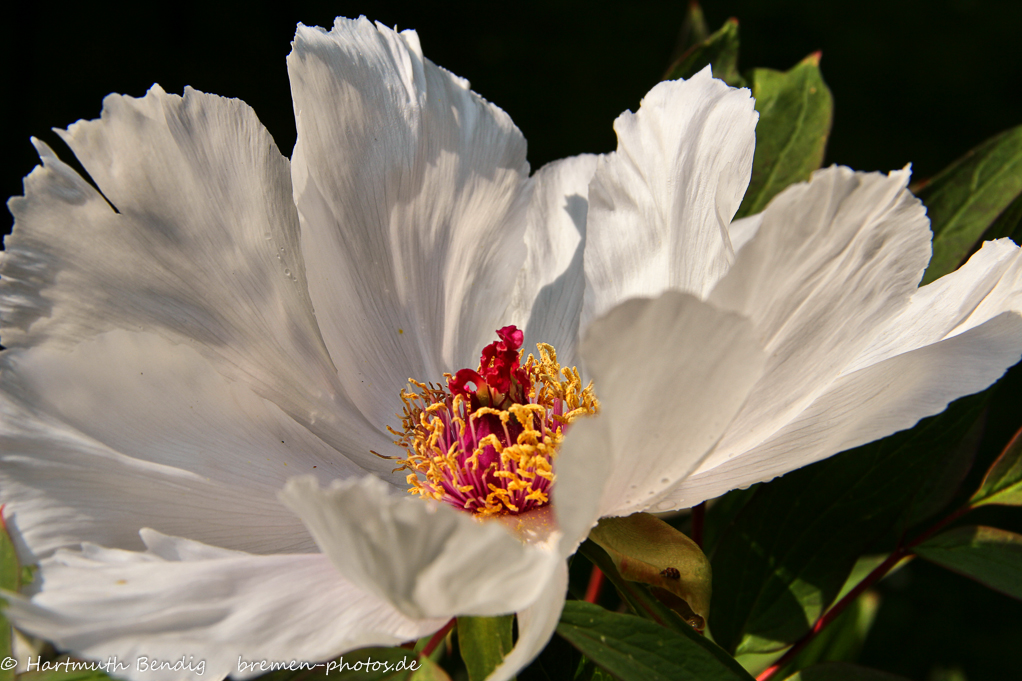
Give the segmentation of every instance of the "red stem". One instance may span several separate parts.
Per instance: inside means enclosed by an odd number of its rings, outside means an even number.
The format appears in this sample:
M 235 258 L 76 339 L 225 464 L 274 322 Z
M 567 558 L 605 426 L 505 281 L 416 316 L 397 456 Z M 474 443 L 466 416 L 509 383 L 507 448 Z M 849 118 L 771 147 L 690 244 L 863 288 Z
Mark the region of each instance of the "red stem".
M 421 655 L 428 657 L 456 624 L 456 618 L 452 618 L 444 627 L 437 631 L 420 652 Z
M 692 518 L 691 538 L 702 550 L 703 546 L 703 535 L 706 507 L 705 501 L 691 508 Z
M 600 595 L 604 581 L 604 573 L 598 567 L 594 565 L 590 576 L 584 600 L 589 603 L 596 604 Z
M 899 545 L 887 558 L 823 615 L 807 633 L 794 644 L 782 657 L 756 677 L 756 681 L 767 681 L 792 661 L 812 640 L 818 634 L 837 617 L 867 589 L 884 577 L 894 566 L 904 558 L 912 554 L 911 549 L 924 541 L 972 509 L 972 506 L 965 506 L 936 523 L 920 535 L 903 545 Z

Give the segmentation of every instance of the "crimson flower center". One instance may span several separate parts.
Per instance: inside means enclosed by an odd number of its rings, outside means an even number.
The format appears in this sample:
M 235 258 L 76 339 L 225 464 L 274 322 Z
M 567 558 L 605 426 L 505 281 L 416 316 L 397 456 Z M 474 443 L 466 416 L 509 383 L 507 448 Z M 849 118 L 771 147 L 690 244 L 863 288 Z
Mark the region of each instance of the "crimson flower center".
M 553 346 L 538 343 L 538 358 L 530 354 L 522 364 L 522 332 L 513 325 L 497 330 L 498 340 L 483 348 L 478 369 L 461 369 L 453 375 L 445 373 L 446 387 L 408 379 L 414 390 L 403 390 L 401 396 L 404 406 L 401 429 L 389 428 L 408 455 L 395 471 L 408 470 L 407 481 L 410 493 L 444 502 L 481 516 L 519 514 L 548 504 L 555 477 L 552 464 L 569 425 L 577 418 L 598 412 L 599 406 L 590 384 L 584 387 L 576 367 L 560 367 Z

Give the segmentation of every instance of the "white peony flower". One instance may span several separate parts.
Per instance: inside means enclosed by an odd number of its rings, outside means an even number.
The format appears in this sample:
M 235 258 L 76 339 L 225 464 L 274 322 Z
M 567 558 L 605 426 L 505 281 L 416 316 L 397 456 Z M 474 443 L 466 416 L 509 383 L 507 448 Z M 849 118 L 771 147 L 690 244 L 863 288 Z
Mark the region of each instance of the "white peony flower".
M 452 616 L 518 613 L 518 644 L 492 678 L 507 679 L 540 652 L 555 628 L 566 591 L 566 559 L 600 516 L 683 508 L 895 432 L 992 383 L 1022 352 L 1020 249 L 1006 239 L 987 244 L 958 272 L 917 290 L 930 250 L 926 210 L 906 189 L 907 170 L 884 176 L 831 167 L 778 196 L 762 214 L 731 224 L 750 177 L 756 116 L 748 91 L 731 89 L 704 71 L 690 80 L 662 83 L 614 123 L 620 144 L 613 154 L 564 159 L 529 175 L 524 140 L 505 113 L 471 92 L 466 82 L 423 59 L 416 34 L 339 18 L 331 32 L 300 26 L 288 61 L 299 133 L 290 163 L 245 104 L 189 90 L 177 98 L 155 86 L 141 100 L 111 94 L 98 121 L 78 122 L 61 134 L 99 187 L 97 191 L 37 140 L 43 164 L 25 179 L 25 195 L 9 202 L 17 223 L 0 266 L 4 353 L 0 357 L 0 500 L 24 560 L 41 563 L 34 595 L 6 595 L 16 624 L 86 658 L 206 661 L 202 678 L 240 677 L 236 659 L 321 660 L 361 646 L 393 644 L 437 632 Z M 480 351 L 511 324 L 524 331 L 524 348 L 549 342 L 563 367 L 582 366 L 602 406 L 599 415 L 576 419 L 563 434 L 551 487 L 519 478 L 535 509 L 494 522 L 407 494 L 406 474 L 373 452 L 415 463 L 386 427 L 411 437 L 397 417 L 409 379 L 444 387 L 444 373 L 476 366 Z M 537 471 L 548 465 L 558 434 L 546 430 L 528 452 Z M 194 672 L 139 672 L 135 666 L 118 673 L 137 679 L 201 678 Z M 549 426 L 563 404 L 553 399 L 532 408 Z M 459 476 L 467 452 L 436 475 Z M 445 497 L 442 486 L 419 484 L 423 495 Z

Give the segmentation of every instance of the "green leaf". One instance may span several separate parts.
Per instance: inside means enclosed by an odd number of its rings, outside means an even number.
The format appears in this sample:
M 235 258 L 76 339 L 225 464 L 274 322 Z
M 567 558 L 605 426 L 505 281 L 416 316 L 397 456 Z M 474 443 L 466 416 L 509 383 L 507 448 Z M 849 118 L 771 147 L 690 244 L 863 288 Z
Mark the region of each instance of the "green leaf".
M 700 71 L 708 65 L 712 65 L 712 74 L 733 86 L 745 85 L 737 69 L 739 45 L 738 21 L 730 17 L 719 30 L 704 40 L 692 46 L 673 63 L 664 76 L 664 80 L 671 80 L 681 78 L 687 79 Z
M 709 35 L 709 31 L 702 8 L 697 2 L 691 1 L 688 6 L 678 37 L 674 51 L 671 56 L 669 63 L 673 64 L 690 48 L 706 40 Z
M 567 601 L 556 631 L 597 665 L 622 681 L 751 681 L 752 677 L 732 658 L 710 641 L 690 630 L 685 634 L 663 628 L 651 622 L 632 615 L 612 613 L 592 604 L 576 601 Z
M 597 666 L 590 660 L 583 656 L 580 659 L 578 667 L 572 681 L 614 681 L 614 677 L 610 675 Z
M 703 533 L 703 549 L 707 556 L 712 556 L 721 535 L 728 530 L 745 504 L 753 497 L 759 485 L 751 485 L 746 489 L 733 490 L 709 504 L 706 512 Z
M 785 681 L 909 681 L 904 677 L 882 671 L 842 662 L 831 662 L 812 666 L 801 670 L 795 674 L 786 678 Z
M 916 525 L 933 516 L 955 498 L 964 480 L 971 470 L 985 430 L 986 422 L 985 408 L 956 446 L 941 460 L 933 462 L 933 467 L 920 483 L 914 495 L 905 519 L 905 527 Z
M 418 660 L 420 667 L 409 677 L 408 681 L 450 681 L 450 677 L 438 664 L 428 657 L 423 657 Z
M 458 642 L 462 658 L 466 666 L 470 681 L 483 681 L 503 660 L 513 647 L 512 636 L 514 615 L 496 617 L 459 617 L 457 622 Z
M 710 628 L 716 641 L 727 650 L 745 653 L 777 651 L 804 635 L 835 598 L 859 557 L 874 543 L 901 527 L 905 516 L 911 514 L 917 496 L 933 469 L 956 450 L 987 401 L 987 393 L 956 400 L 944 413 L 924 420 L 913 429 L 849 451 L 762 485 L 721 538 L 712 558 L 714 599 L 710 613 Z
M 888 558 L 889 554 L 862 555 L 857 561 L 841 589 L 835 597 L 835 602 L 839 600 L 845 596 L 873 571 L 877 568 Z M 893 572 L 897 566 L 890 571 Z
M 755 68 L 747 75 L 760 117 L 756 129 L 756 145 L 750 184 L 735 219 L 761 212 L 775 195 L 791 184 L 808 180 L 812 172 L 822 164 L 833 117 L 833 99 L 819 68 L 819 52 L 809 56 L 787 72 Z
M 920 556 L 930 561 L 971 578 L 993 589 L 1022 600 L 1022 535 L 996 528 L 981 526 L 965 526 L 946 531 L 915 547 L 914 551 Z
M 1022 125 L 1001 133 L 974 148 L 916 191 L 917 195 L 926 206 L 933 233 L 933 255 L 921 283 L 928 283 L 956 269 L 995 221 L 1022 193 Z
M 1017 506 L 1022 505 L 1022 428 L 1015 435 L 989 469 L 979 489 L 969 501 L 973 507 L 990 504 L 1010 505 Z
M 982 241 L 993 240 L 1004 237 L 1010 238 L 1017 244 L 1022 242 L 1022 192 L 996 219 L 982 236 Z
M 710 563 L 698 545 L 686 535 L 659 518 L 647 513 L 637 513 L 624 517 L 603 518 L 590 532 L 589 538 L 603 548 L 613 562 L 619 574 L 627 580 L 649 585 L 657 597 L 685 619 L 700 632 L 704 630 L 709 608 L 711 589 Z
M 0 589 L 15 592 L 20 588 L 21 569 L 14 546 L 7 531 L 6 523 L 3 517 L 3 507 L 0 505 Z M 13 656 L 12 638 L 12 628 L 6 616 L 0 611 L 0 661 Z M 15 677 L 15 670 L 0 668 L 0 681 L 12 681 Z M 0 599 L 0 605 L 5 604 Z
M 880 598 L 875 592 L 867 591 L 858 598 L 843 612 L 810 642 L 794 660 L 794 668 L 805 668 L 820 662 L 839 661 L 851 662 L 857 659 L 875 619 L 880 603 Z
M 622 598 L 638 615 L 659 625 L 685 634 L 693 633 L 691 626 L 674 611 L 655 597 L 646 585 L 624 579 L 618 571 L 612 559 L 601 547 L 591 540 L 587 539 L 579 546 L 579 551 L 604 573 L 606 577 L 615 587 Z

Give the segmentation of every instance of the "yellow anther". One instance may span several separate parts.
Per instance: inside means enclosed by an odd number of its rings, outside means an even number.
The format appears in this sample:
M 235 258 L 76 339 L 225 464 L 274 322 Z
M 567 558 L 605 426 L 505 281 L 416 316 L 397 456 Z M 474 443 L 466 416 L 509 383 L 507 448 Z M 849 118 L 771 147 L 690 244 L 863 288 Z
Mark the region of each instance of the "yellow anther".
M 565 426 L 582 416 L 597 413 L 599 406 L 591 384 L 583 387 L 578 369 L 558 365 L 555 349 L 541 343 L 537 346 L 539 359 L 531 355 L 521 364 L 531 382 L 526 388 L 528 403 L 510 403 L 505 410 L 483 405 L 474 411 L 463 394 L 451 395 L 442 386 L 409 380 L 416 390 L 402 389 L 403 414 L 399 414 L 401 429 L 387 428 L 398 438 L 394 443 L 406 449 L 407 455 L 397 470 L 408 470 L 407 481 L 410 493 L 438 500 L 445 500 L 481 516 L 520 512 L 524 503 L 528 509 L 549 502 L 549 486 L 555 481 L 552 462 L 563 439 Z

